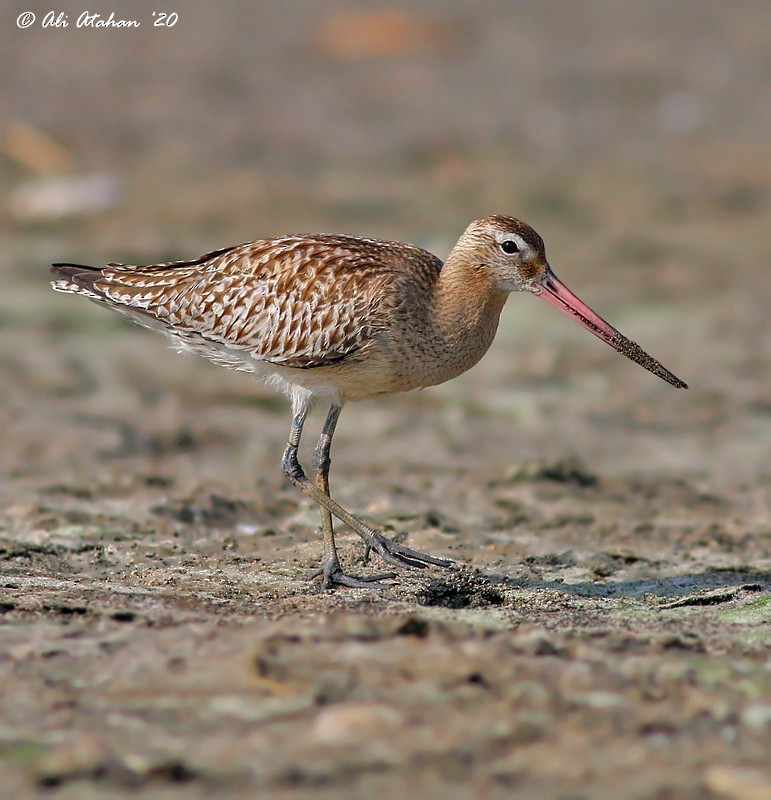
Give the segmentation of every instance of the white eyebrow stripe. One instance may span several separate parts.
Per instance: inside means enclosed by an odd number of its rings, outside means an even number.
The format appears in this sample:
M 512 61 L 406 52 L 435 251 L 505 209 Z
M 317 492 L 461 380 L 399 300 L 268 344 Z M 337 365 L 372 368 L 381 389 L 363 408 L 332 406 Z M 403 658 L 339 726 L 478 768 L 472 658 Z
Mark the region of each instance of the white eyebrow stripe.
M 496 233 L 496 241 L 500 244 L 506 241 L 515 241 L 519 248 L 520 252 L 528 252 L 532 250 L 531 245 L 522 237 L 516 233 L 500 231 Z

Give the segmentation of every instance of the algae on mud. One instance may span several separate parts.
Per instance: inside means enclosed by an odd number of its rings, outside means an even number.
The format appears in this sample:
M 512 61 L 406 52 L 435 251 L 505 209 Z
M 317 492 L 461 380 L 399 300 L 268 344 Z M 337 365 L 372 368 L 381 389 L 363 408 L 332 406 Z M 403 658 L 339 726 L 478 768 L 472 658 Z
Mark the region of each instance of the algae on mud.
M 114 172 L 125 189 L 118 207 L 100 216 L 33 224 L 11 216 L 7 192 L 0 203 L 0 428 L 0 793 L 17 798 L 238 797 L 474 797 L 755 799 L 771 795 L 767 751 L 771 712 L 768 665 L 771 555 L 768 333 L 771 174 L 766 120 L 757 101 L 767 88 L 767 8 L 761 4 L 624 3 L 476 4 L 446 0 L 427 24 L 414 8 L 386 26 L 357 11 L 368 45 L 393 48 L 352 61 L 323 31 L 337 12 L 320 4 L 190 7 L 174 30 L 115 32 L 2 28 L 0 103 L 9 116 L 39 127 L 70 149 L 72 170 Z M 47 264 L 56 259 L 165 260 L 283 231 L 333 230 L 413 241 L 441 255 L 462 222 L 493 210 L 525 217 L 549 239 L 552 262 L 622 328 L 686 374 L 692 389 L 676 394 L 527 297 L 509 304 L 492 350 L 472 373 L 438 389 L 351 408 L 333 453 L 340 500 L 416 548 L 449 554 L 463 566 L 445 575 L 405 576 L 391 589 L 319 596 L 307 581 L 318 555 L 316 511 L 280 481 L 277 464 L 286 434 L 284 402 L 245 378 L 169 353 L 154 337 L 49 294 Z M 3 142 L 0 174 L 11 192 L 31 177 Z M 340 540 L 349 561 L 363 550 L 343 529 Z

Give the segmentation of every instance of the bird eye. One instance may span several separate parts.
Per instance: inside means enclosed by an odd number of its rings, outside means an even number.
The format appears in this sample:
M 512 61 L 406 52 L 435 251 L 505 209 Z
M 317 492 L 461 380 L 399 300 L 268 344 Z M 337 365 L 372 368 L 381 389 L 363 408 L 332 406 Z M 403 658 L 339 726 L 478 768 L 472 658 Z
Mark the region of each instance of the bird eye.
M 506 240 L 501 243 L 501 248 L 504 252 L 508 254 L 512 254 L 518 252 L 519 248 L 516 242 L 512 240 Z

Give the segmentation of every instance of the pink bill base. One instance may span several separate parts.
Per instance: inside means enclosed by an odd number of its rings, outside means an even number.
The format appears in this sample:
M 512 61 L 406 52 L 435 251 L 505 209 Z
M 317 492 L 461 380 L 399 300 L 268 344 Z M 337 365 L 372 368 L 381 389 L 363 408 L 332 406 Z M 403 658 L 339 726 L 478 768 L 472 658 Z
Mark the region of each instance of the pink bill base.
M 622 354 L 677 388 L 688 388 L 686 383 L 679 379 L 659 362 L 644 351 L 634 342 L 627 338 L 591 309 L 573 293 L 549 270 L 546 276 L 536 288 L 535 293 L 552 305 L 576 320 L 593 334 Z

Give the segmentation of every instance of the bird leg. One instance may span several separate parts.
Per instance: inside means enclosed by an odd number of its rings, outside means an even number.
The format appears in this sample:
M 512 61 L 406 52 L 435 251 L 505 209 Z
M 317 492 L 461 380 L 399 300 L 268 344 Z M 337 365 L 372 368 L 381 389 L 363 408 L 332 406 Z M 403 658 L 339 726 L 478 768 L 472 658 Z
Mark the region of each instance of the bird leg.
M 321 574 L 322 578 L 322 590 L 331 588 L 336 584 L 361 588 L 372 582 L 395 577 L 395 573 L 388 573 L 360 578 L 350 576 L 344 573 L 340 564 L 335 543 L 332 515 L 328 508 L 319 504 L 323 545 L 323 554 Z M 321 433 L 314 451 L 312 464 L 316 486 L 329 498 L 329 470 L 331 465 L 330 452 L 332 440 L 341 409 L 339 405 L 331 404 Z
M 359 522 L 330 498 L 328 476 L 331 461 L 329 454 L 332 438 L 340 411 L 340 406 L 332 404 L 314 453 L 313 463 L 315 482 L 309 481 L 297 458 L 301 434 L 308 409 L 302 410 L 293 417 L 289 441 L 282 460 L 282 466 L 285 473 L 295 485 L 319 504 L 321 514 L 323 549 L 322 568 L 320 572 L 322 579 L 322 590 L 338 585 L 342 585 L 357 588 L 366 588 L 370 582 L 396 577 L 393 573 L 361 578 L 350 576 L 343 572 L 336 549 L 332 519 L 332 510 L 337 515 L 336 506 L 353 521 Z
M 330 496 L 329 481 L 329 470 L 331 465 L 330 452 L 331 442 L 341 408 L 333 404 L 329 409 L 322 431 L 313 454 L 313 468 L 315 484 L 329 497 Z M 326 572 L 339 570 L 340 566 L 334 539 L 333 519 L 330 512 L 325 506 L 319 506 L 321 521 L 321 528 L 324 552 L 323 562 L 326 567 L 323 571 L 325 582 L 328 576 Z
M 308 478 L 298 460 L 299 443 L 308 408 L 298 408 L 293 417 L 289 440 L 282 459 L 282 469 L 291 482 L 319 505 L 321 512 L 324 553 L 322 564 L 323 589 L 335 584 L 359 587 L 365 586 L 368 582 L 394 577 L 392 573 L 366 578 L 357 578 L 347 575 L 342 571 L 335 547 L 332 516 L 336 517 L 360 535 L 368 548 L 378 553 L 386 562 L 401 567 L 423 568 L 428 565 L 449 566 L 452 562 L 415 551 L 389 539 L 353 515 L 329 496 L 328 476 L 330 463 L 329 453 L 332 438 L 341 407 L 332 404 L 314 454 L 315 482 Z

